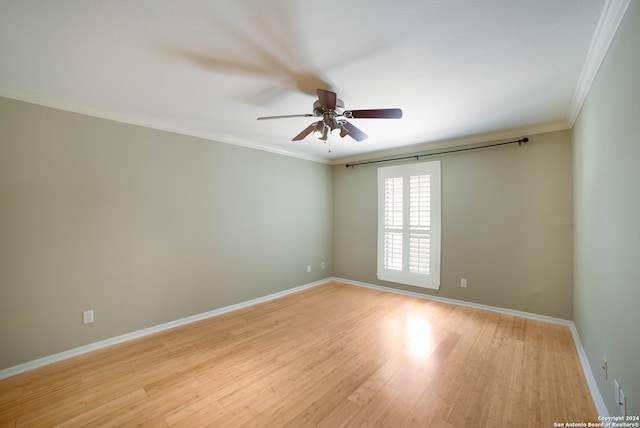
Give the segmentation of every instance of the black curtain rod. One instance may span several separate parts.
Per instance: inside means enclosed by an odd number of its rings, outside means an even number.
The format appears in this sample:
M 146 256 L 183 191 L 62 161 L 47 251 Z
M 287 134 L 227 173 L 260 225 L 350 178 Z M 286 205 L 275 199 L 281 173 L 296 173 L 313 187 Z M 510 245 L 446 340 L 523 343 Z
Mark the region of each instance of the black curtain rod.
M 352 163 L 348 163 L 345 165 L 347 168 L 356 166 L 376 163 L 387 162 L 410 159 L 414 159 L 418 160 L 422 157 L 454 153 L 481 149 L 495 147 L 505 145 L 518 143 L 519 147 L 522 143 L 526 143 L 530 140 L 526 137 L 516 140 L 512 141 L 485 145 L 451 150 L 432 153 L 413 155 L 402 157 L 370 161 Z

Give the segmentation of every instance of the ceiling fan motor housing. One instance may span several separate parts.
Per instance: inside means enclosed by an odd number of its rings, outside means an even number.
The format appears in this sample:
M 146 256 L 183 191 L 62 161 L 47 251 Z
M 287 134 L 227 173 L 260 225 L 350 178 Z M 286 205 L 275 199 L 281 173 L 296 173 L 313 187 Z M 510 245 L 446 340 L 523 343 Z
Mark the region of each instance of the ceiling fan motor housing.
M 323 116 L 327 112 L 334 112 L 336 116 L 342 115 L 344 111 L 344 104 L 342 100 L 336 98 L 336 107 L 333 111 L 322 107 L 320 100 L 315 100 L 313 107 L 314 115 L 318 117 Z

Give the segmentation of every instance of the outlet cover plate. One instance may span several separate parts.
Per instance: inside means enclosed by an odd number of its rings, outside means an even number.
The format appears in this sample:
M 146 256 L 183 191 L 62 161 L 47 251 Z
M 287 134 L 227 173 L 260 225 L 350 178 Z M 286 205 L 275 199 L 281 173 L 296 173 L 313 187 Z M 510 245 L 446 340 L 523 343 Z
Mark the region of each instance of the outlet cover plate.
M 83 324 L 93 323 L 94 321 L 94 314 L 93 310 L 83 311 Z
M 626 416 L 626 398 L 624 393 L 622 389 L 619 389 L 619 399 L 618 403 L 619 409 L 622 415 L 622 416 Z

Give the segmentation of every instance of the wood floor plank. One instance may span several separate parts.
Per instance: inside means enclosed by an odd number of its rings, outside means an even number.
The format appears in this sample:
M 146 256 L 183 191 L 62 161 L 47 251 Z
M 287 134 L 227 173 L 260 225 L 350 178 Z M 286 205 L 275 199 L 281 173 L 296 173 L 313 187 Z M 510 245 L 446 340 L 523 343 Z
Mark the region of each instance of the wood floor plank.
M 0 427 L 28 426 L 273 427 L 473 427 L 520 426 L 551 426 L 558 421 L 598 421 L 569 327 L 492 312 L 332 282 L 267 302 L 72 358 L 0 381 Z

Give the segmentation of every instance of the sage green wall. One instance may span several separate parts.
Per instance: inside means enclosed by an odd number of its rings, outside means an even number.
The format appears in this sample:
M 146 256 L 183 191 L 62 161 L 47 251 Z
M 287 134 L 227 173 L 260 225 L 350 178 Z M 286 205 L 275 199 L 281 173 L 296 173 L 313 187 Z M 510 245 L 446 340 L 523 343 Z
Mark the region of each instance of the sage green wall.
M 620 415 L 613 398 L 614 379 L 618 380 L 627 396 L 627 415 L 640 415 L 640 76 L 640 2 L 632 1 L 594 82 L 574 128 L 575 178 L 575 287 L 574 295 L 575 323 L 602 396 L 611 415 Z M 601 366 L 604 357 L 608 360 L 609 380 L 605 382 Z
M 328 165 L 72 113 L 0 98 L 0 369 L 8 367 L 115 336 L 274 293 L 331 276 L 332 174 Z M 81 325 L 81 312 L 92 308 L 95 312 L 95 324 Z M 328 263 L 325 270 L 319 269 L 322 261 Z M 312 264 L 312 272 L 307 274 L 306 265 Z
M 380 281 L 376 277 L 377 194 L 376 189 L 378 165 L 359 166 L 353 169 L 340 165 L 334 167 L 334 275 L 338 277 L 449 298 L 563 318 L 572 320 L 572 194 L 571 135 L 569 131 L 530 136 L 530 142 L 521 146 L 516 145 L 426 158 L 420 160 L 440 159 L 442 169 L 442 241 L 441 286 L 438 291 Z M 460 288 L 460 278 L 468 278 L 468 288 Z

